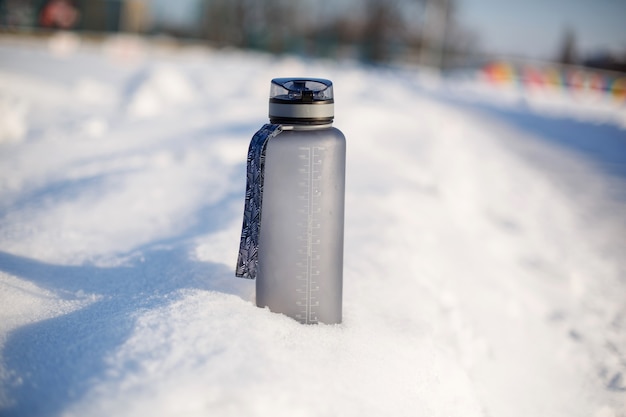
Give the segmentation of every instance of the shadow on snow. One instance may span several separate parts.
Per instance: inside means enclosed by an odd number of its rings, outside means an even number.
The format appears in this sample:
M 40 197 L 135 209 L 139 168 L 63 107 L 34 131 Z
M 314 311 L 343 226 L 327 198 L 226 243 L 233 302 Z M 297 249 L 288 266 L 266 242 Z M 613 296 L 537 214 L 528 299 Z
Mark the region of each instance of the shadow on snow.
M 31 259 L 0 252 L 0 270 L 26 279 L 43 288 L 51 290 L 68 300 L 91 294 L 98 295 L 97 301 L 70 313 L 24 326 L 10 333 L 2 354 L 6 369 L 13 380 L 8 389 L 8 395 L 14 404 L 0 415 L 55 415 L 86 392 L 92 379 L 104 374 L 106 355 L 125 342 L 131 333 L 138 313 L 168 305 L 179 296 L 182 289 L 201 289 L 232 294 L 245 298 L 249 290 L 249 284 L 243 280 L 236 280 L 230 267 L 220 264 L 201 262 L 190 259 L 187 248 L 180 246 L 172 248 L 157 248 L 145 252 L 130 265 L 108 268 L 92 266 L 66 266 L 44 263 Z
M 166 306 L 181 297 L 181 290 L 196 289 L 221 292 L 249 299 L 254 285 L 248 280 L 234 278 L 234 265 L 197 261 L 193 255 L 194 240 L 215 231 L 238 215 L 231 209 L 235 202 L 242 199 L 241 192 L 228 194 L 216 205 L 199 209 L 198 222 L 177 236 L 150 243 L 124 255 L 130 259 L 124 266 L 102 267 L 90 264 L 77 266 L 58 265 L 0 251 L 0 270 L 29 281 L 38 286 L 53 292 L 62 299 L 80 301 L 95 295 L 95 301 L 75 311 L 20 327 L 9 333 L 1 355 L 5 372 L 5 394 L 12 404 L 0 411 L 0 416 L 23 416 L 58 415 L 70 404 L 81 398 L 88 390 L 92 382 L 103 376 L 106 370 L 106 357 L 127 340 L 133 331 L 136 319 L 142 312 Z

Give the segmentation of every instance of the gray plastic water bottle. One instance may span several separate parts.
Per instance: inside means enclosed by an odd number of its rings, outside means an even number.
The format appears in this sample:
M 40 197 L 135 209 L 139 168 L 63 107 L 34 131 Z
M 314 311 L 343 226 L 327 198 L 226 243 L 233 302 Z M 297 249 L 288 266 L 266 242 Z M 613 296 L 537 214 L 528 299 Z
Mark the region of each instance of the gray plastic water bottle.
M 346 141 L 343 134 L 332 126 L 334 115 L 334 99 L 332 82 L 323 79 L 279 78 L 271 81 L 269 110 L 270 124 L 263 126 L 252 139 L 248 155 L 248 177 L 242 236 L 236 275 L 256 279 L 256 302 L 259 307 L 268 307 L 271 311 L 287 315 L 303 323 L 340 323 L 342 319 L 343 251 Z

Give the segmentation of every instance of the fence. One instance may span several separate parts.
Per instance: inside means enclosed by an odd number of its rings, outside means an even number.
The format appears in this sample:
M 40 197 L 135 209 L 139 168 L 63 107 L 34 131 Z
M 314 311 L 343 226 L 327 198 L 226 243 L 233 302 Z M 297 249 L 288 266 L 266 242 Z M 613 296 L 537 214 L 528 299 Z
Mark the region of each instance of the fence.
M 563 66 L 555 64 L 514 62 L 498 60 L 490 62 L 483 66 L 480 71 L 483 77 L 491 83 L 502 86 L 506 85 L 515 86 L 529 90 L 546 90 L 559 91 L 570 94 L 607 96 L 621 103 L 626 103 L 626 74 L 574 66 Z

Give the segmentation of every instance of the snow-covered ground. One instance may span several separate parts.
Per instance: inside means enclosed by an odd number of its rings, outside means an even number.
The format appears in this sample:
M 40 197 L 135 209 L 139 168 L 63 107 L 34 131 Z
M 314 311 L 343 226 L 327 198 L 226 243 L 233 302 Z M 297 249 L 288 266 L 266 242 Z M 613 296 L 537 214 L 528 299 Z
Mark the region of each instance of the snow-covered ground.
M 495 91 L 479 82 L 443 81 L 401 70 L 373 70 L 349 63 L 333 63 L 231 51 L 147 45 L 133 38 L 113 38 L 101 44 L 87 44 L 71 36 L 57 36 L 46 42 L 0 37 L 0 415 L 5 416 L 520 416 L 626 416 L 626 287 L 625 108 L 600 99 L 575 101 L 572 97 Z M 329 77 L 335 83 L 337 125 L 348 140 L 345 261 L 344 324 L 306 326 L 254 306 L 254 282 L 234 277 L 245 186 L 245 158 L 250 137 L 266 121 L 269 80 L 279 76 Z

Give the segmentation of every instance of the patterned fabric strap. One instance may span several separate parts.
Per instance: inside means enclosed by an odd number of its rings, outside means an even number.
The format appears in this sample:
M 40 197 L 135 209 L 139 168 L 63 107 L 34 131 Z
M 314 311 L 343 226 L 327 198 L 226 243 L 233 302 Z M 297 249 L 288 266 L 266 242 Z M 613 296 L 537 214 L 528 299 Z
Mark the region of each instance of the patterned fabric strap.
M 259 236 L 261 224 L 262 198 L 263 190 L 265 150 L 268 140 L 282 132 L 280 125 L 272 124 L 266 124 L 251 138 L 247 159 L 247 179 L 242 231 L 235 276 L 240 277 L 254 279 L 257 273 Z

